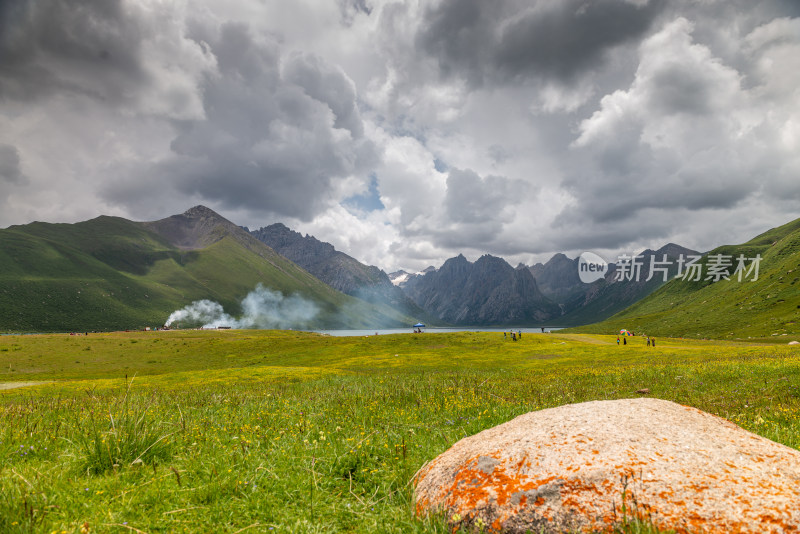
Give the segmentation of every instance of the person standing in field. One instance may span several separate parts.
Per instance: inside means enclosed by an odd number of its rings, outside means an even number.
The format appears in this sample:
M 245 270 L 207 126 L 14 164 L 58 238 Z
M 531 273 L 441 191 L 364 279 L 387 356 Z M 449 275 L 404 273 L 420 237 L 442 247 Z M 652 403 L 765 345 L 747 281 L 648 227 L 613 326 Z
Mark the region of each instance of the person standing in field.
M 616 341 L 616 342 L 619 347 L 620 341 L 620 339 L 618 335 Z
M 651 343 L 653 348 L 654 346 L 655 348 L 655 338 L 652 338 Z

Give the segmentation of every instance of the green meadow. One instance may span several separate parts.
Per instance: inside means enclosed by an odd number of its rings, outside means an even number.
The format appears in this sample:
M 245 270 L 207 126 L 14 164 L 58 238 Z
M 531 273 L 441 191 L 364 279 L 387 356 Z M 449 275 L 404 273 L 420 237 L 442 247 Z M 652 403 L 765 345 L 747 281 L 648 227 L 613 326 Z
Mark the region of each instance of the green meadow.
M 342 338 L 292 331 L 174 331 L 65 335 L 0 336 L 0 529 L 3 533 L 306 532 L 451 532 L 444 517 L 418 519 L 413 512 L 413 474 L 456 441 L 530 411 L 581 401 L 635 397 L 639 389 L 648 388 L 651 396 L 671 400 L 722 416 L 756 433 L 794 448 L 800 448 L 800 346 L 659 338 L 656 347 L 647 347 L 642 337 L 629 338 L 626 346 L 617 346 L 615 336 L 580 334 L 527 334 L 516 343 L 498 333 L 411 334 Z M 8 389 L 10 385 L 31 382 L 38 385 Z M 625 532 L 649 531 L 632 525 Z

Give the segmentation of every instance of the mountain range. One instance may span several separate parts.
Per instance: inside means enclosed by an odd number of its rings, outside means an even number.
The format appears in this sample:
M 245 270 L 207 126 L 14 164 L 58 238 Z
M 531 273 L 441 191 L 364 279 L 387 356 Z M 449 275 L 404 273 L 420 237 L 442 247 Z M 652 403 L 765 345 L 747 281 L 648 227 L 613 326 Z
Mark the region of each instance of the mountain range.
M 408 279 L 403 287 L 407 294 L 423 309 L 446 323 L 458 325 L 521 325 L 540 324 L 561 313 L 557 305 L 542 295 L 532 274 L 527 269 L 514 269 L 504 259 L 485 254 L 472 264 L 462 254 L 446 261 L 439 269 Z
M 800 219 L 767 232 L 742 245 L 718 247 L 705 255 L 671 243 L 657 250 L 647 250 L 638 255 L 644 268 L 637 279 L 624 279 L 625 263 L 610 264 L 603 277 L 589 285 L 580 281 L 577 260 L 557 253 L 547 263 L 513 267 L 501 258 L 485 255 L 471 263 L 462 254 L 419 273 L 394 272 L 390 277 L 377 267 L 365 265 L 330 245 L 278 223 L 251 232 L 198 205 L 182 214 L 144 223 L 106 216 L 74 224 L 31 223 L 0 230 L 0 331 L 81 331 L 137 328 L 162 325 L 171 314 L 197 302 L 214 302 L 228 319 L 252 311 L 256 287 L 270 292 L 271 298 L 310 302 L 315 314 L 291 325 L 300 328 L 373 328 L 407 326 L 421 320 L 440 325 L 484 326 L 585 325 L 583 331 L 604 332 L 625 328 L 662 335 L 731 337 L 780 335 L 795 332 L 800 305 L 799 296 Z M 714 277 L 691 280 L 675 277 L 689 257 L 701 258 L 694 267 L 713 270 L 720 257 L 760 259 L 761 275 L 745 281 Z M 648 265 L 655 260 L 667 265 L 663 273 L 648 277 Z M 192 326 L 201 320 L 183 313 L 181 326 Z M 742 276 L 729 265 L 727 277 Z M 262 316 L 274 320 L 275 309 Z
M 414 317 L 418 320 L 430 320 L 429 315 L 420 308 L 398 287 L 394 285 L 385 272 L 377 267 L 363 264 L 345 253 L 338 251 L 330 244 L 292 230 L 281 223 L 277 223 L 251 232 L 254 237 L 275 251 L 293 262 L 336 290 L 369 302 L 387 305 L 406 315 Z
M 312 320 L 296 326 L 310 328 L 372 328 L 413 324 L 414 318 L 406 316 L 387 305 L 367 303 L 339 292 L 280 255 L 239 227 L 204 206 L 197 206 L 182 214 L 151 222 L 136 222 L 117 217 L 102 216 L 88 221 L 72 224 L 29 223 L 0 230 L 0 331 L 84 331 L 138 328 L 163 325 L 171 313 L 195 301 L 206 300 L 217 302 L 232 316 L 243 313 L 242 300 L 260 284 L 288 297 L 293 295 L 311 302 L 318 311 Z
M 462 256 L 449 259 L 438 269 L 430 267 L 419 273 L 395 272 L 390 275 L 394 283 L 400 287 L 425 311 L 443 322 L 459 325 L 487 325 L 491 324 L 573 326 L 604 320 L 650 294 L 664 283 L 664 276 L 647 279 L 649 266 L 653 260 L 663 261 L 665 257 L 672 263 L 667 276 L 672 277 L 677 270 L 676 261 L 678 257 L 700 254 L 695 251 L 671 243 L 655 251 L 648 249 L 639 254 L 638 258 L 645 270 L 642 277 L 621 283 L 617 280 L 616 263 L 610 263 L 604 277 L 590 284 L 583 283 L 579 278 L 578 258 L 572 259 L 561 253 L 555 254 L 548 262 L 527 266 L 520 264 L 514 269 L 502 259 L 486 255 L 472 264 Z M 525 288 L 522 291 L 508 287 Z M 510 275 L 516 269 L 516 276 Z M 527 272 L 533 280 L 528 280 Z
M 570 264 L 559 258 L 555 268 L 545 266 L 538 276 L 545 282 L 543 293 L 558 302 L 562 308 L 562 314 L 558 319 L 558 326 L 572 326 L 598 322 L 610 317 L 652 293 L 666 282 L 663 273 L 654 272 L 652 278 L 649 271 L 651 265 L 658 266 L 660 262 L 668 262 L 666 281 L 677 273 L 677 260 L 681 257 L 697 256 L 702 253 L 670 243 L 655 251 L 647 249 L 637 255 L 637 261 L 642 265 L 639 276 L 633 276 L 629 279 L 619 280 L 616 263 L 609 263 L 609 267 L 604 277 L 590 284 L 583 284 L 578 277 L 578 259 L 570 260 Z M 535 266 L 530 268 L 533 273 L 537 270 Z

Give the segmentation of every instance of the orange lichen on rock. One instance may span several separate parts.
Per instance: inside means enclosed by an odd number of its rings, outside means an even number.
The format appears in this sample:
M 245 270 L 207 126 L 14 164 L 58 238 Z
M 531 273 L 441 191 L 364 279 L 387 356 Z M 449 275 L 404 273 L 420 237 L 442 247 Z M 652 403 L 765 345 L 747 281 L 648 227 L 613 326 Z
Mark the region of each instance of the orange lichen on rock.
M 599 401 L 534 412 L 461 441 L 419 472 L 416 489 L 417 513 L 421 515 L 434 511 L 444 511 L 464 525 L 488 525 L 496 532 L 519 532 L 610 531 L 624 517 L 639 517 L 663 529 L 672 529 L 679 533 L 760 533 L 800 532 L 800 453 L 745 431 L 727 421 L 692 408 L 650 398 L 615 401 Z

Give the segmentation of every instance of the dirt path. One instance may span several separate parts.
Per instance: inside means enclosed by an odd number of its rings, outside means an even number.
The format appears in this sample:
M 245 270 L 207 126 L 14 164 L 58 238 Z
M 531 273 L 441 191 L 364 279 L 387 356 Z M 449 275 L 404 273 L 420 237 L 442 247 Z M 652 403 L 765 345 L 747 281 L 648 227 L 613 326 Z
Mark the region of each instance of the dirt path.
M 27 382 L 6 382 L 0 383 L 0 390 L 5 390 L 18 388 L 39 385 L 43 384 L 47 384 L 49 382 L 39 381 L 29 381 Z
M 564 340 L 569 340 L 578 341 L 590 344 L 601 345 L 611 345 L 615 344 L 615 341 L 608 341 L 596 338 L 595 336 L 586 334 L 559 334 L 552 332 L 547 335 Z

